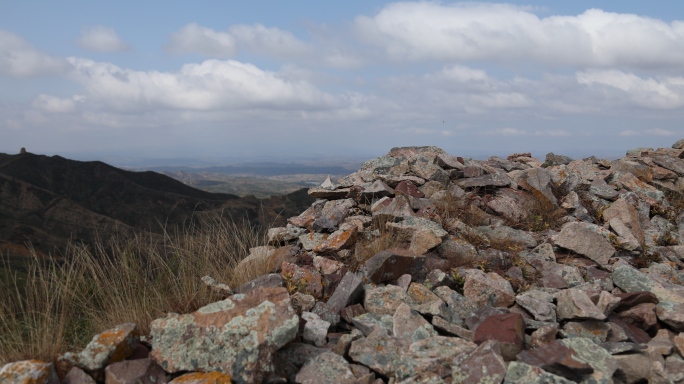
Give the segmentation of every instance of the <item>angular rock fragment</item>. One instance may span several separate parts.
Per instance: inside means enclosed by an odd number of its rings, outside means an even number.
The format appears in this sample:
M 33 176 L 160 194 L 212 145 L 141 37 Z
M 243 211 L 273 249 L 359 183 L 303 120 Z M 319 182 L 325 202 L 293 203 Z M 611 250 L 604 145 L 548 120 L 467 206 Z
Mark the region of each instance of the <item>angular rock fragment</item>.
M 560 233 L 552 239 L 557 245 L 574 251 L 585 256 L 601 265 L 607 264 L 609 259 L 615 254 L 615 250 L 609 241 L 598 232 L 600 231 L 596 225 L 585 223 L 572 222 L 563 225 Z
M 152 348 L 150 357 L 168 372 L 177 372 L 185 370 L 216 371 L 230 374 L 233 380 L 244 383 L 260 381 L 273 372 L 272 357 L 276 350 L 282 347 L 295 338 L 299 327 L 299 318 L 292 307 L 286 288 L 259 288 L 245 295 L 239 294 L 225 300 L 209 304 L 190 314 L 184 315 L 172 314 L 151 322 Z M 191 338 L 194 342 L 188 343 Z
M 453 383 L 492 383 L 494 384 L 503 382 L 507 369 L 506 365 L 501 355 L 499 345 L 496 341 L 486 341 L 479 346 L 473 351 L 456 356 L 451 363 Z
M 557 312 L 559 320 L 605 320 L 606 316 L 595 306 L 587 294 L 580 290 L 574 288 L 560 291 L 557 296 L 558 303 L 557 306 Z
M 409 343 L 413 343 L 431 337 L 437 336 L 437 333 L 432 325 L 427 322 L 419 313 L 413 310 L 406 304 L 401 304 L 394 313 L 393 330 L 394 336 Z
M 404 290 L 397 286 L 392 285 L 388 285 L 383 287 L 376 287 L 369 289 L 366 293 L 364 300 L 364 308 L 369 312 L 380 314 L 394 315 L 395 312 L 400 305 L 409 301 L 409 297 Z
M 467 275 L 464 287 L 464 295 L 467 299 L 471 300 L 479 306 L 489 305 L 490 306 L 511 306 L 515 301 L 515 294 L 509 282 L 495 273 L 491 273 L 485 274 L 482 270 L 467 269 Z
M 303 312 L 301 316 L 305 323 L 302 335 L 303 340 L 308 342 L 318 347 L 322 347 L 326 343 L 328 330 L 331 324 L 331 323 L 321 319 L 317 314 L 310 312 Z
M 509 361 L 514 360 L 516 355 L 523 350 L 525 334 L 525 324 L 521 315 L 516 313 L 505 314 L 489 316 L 476 328 L 473 342 L 480 344 L 488 340 L 495 340 L 499 342 L 503 359 Z

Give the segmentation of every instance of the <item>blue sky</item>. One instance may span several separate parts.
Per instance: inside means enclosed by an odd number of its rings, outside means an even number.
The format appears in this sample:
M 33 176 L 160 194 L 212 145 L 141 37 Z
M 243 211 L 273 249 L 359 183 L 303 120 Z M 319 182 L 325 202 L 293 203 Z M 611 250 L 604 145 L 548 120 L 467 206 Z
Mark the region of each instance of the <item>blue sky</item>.
M 32 152 L 89 160 L 98 159 L 120 164 L 148 159 L 190 158 L 219 163 L 249 160 L 368 158 L 385 154 L 392 146 L 437 145 L 453 155 L 483 157 L 530 151 L 541 158 L 549 151 L 577 156 L 618 157 L 628 148 L 669 146 L 684 135 L 684 3 L 665 1 L 547 1 L 495 2 L 277 1 L 147 1 L 143 2 L 45 1 L 2 1 L 0 19 L 0 152 L 15 153 L 23 146 Z

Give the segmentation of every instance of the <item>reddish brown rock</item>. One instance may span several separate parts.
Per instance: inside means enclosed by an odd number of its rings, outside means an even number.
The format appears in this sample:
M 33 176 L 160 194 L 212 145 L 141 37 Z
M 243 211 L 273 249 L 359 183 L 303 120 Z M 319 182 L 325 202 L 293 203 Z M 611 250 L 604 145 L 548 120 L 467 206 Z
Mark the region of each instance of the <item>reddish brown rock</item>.
M 488 340 L 497 340 L 501 345 L 502 355 L 506 361 L 514 360 L 516 355 L 524 349 L 525 323 L 523 317 L 517 313 L 507 313 L 509 314 L 494 315 L 487 318 L 477 327 L 474 337 L 474 342 L 479 345 Z
M 62 381 L 62 384 L 96 384 L 95 380 L 83 370 L 77 367 L 73 367 Z
M 149 358 L 147 359 L 129 360 L 116 363 L 110 365 L 105 368 L 105 378 L 106 384 L 165 384 L 169 381 L 163 369 Z
M 425 196 L 421 190 L 411 182 L 407 180 L 401 182 L 394 188 L 395 193 L 400 192 L 406 195 L 419 198 L 423 198 Z
M 402 249 L 388 249 L 375 255 L 365 262 L 366 272 L 369 279 L 375 283 L 380 283 L 397 279 L 405 274 L 415 274 L 420 271 L 425 261 L 425 257 Z
M 614 311 L 619 312 L 626 310 L 637 305 L 645 303 L 649 303 L 658 304 L 659 302 L 658 298 L 652 292 L 646 291 L 640 291 L 638 292 L 621 293 L 613 295 L 620 298 L 620 304 L 616 307 Z
M 588 364 L 580 361 L 577 355 L 574 351 L 563 344 L 560 340 L 543 345 L 534 349 L 521 352 L 517 357 L 518 361 L 534 366 L 538 366 L 548 372 L 576 381 L 580 381 L 588 375 L 593 373 L 594 369 Z
M 345 308 L 340 311 L 340 314 L 342 318 L 346 321 L 351 324 L 354 317 L 367 313 L 366 312 L 364 308 L 361 304 L 355 304 L 353 305 Z
M 622 320 L 618 315 L 614 314 L 609 316 L 609 321 L 617 325 L 624 332 L 628 339 L 635 343 L 644 344 L 649 342 L 652 338 L 645 331 L 628 323 Z
M 656 310 L 656 304 L 650 303 L 643 303 L 621 312 L 617 315 L 625 322 L 648 332 L 653 329 L 657 323 Z

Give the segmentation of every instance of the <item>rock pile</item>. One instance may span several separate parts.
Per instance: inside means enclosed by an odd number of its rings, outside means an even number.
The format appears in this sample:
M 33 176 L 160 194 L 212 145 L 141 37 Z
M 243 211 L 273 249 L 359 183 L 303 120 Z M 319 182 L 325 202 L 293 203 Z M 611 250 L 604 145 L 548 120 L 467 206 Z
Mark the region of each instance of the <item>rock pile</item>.
M 394 148 L 386 155 L 365 162 L 357 172 L 335 182 L 329 179 L 308 193 L 319 199 L 305 212 L 288 220 L 288 226 L 269 230 L 269 245 L 255 248 L 237 269 L 257 263 L 271 267 L 273 272 L 234 289 L 207 277 L 202 280 L 212 289 L 225 293 L 227 299 L 207 305 L 191 314 L 170 314 L 153 322 L 151 335 L 141 338 L 134 324 L 125 324 L 97 336 L 82 352 L 60 355 L 54 365 L 30 360 L 8 364 L 0 370 L 0 378 L 9 383 L 120 383 L 532 383 L 684 383 L 684 139 L 667 149 L 637 148 L 615 162 L 592 157 L 580 161 L 550 153 L 543 162 L 527 153 L 482 161 L 452 156 L 435 147 Z

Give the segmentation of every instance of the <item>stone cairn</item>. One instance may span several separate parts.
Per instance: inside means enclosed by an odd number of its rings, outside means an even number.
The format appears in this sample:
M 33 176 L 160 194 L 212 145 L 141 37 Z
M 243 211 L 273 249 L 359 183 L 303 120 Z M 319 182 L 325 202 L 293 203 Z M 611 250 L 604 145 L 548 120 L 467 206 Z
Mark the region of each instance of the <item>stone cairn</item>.
M 61 354 L 54 363 L 27 361 L 6 364 L 0 371 L 0 381 L 4 383 L 228 383 L 594 383 L 684 383 L 684 196 L 684 139 L 665 149 L 637 148 L 615 162 L 592 157 L 580 161 L 550 153 L 543 162 L 526 153 L 479 161 L 449 155 L 437 147 L 394 148 L 386 155 L 365 162 L 359 171 L 334 183 L 330 178 L 308 193 L 319 200 L 299 216 L 290 218 L 286 227 L 269 229 L 267 246 L 253 248 L 237 269 L 258 265 L 270 267 L 272 272 L 234 289 L 207 276 L 202 281 L 227 297 L 189 314 L 171 314 L 153 321 L 149 337 L 140 337 L 135 324 L 125 324 L 96 336 L 82 352 Z

